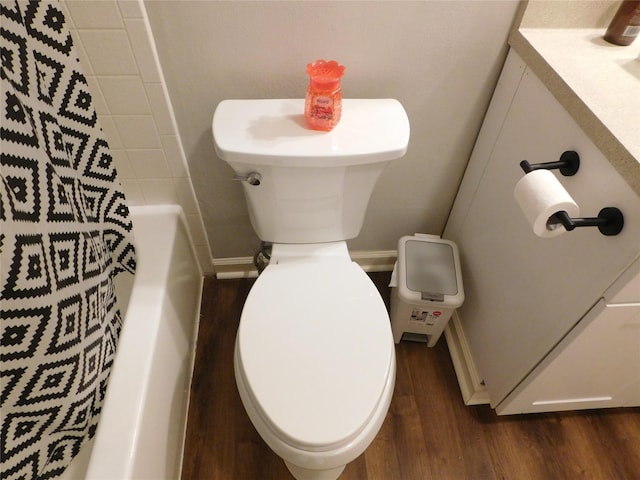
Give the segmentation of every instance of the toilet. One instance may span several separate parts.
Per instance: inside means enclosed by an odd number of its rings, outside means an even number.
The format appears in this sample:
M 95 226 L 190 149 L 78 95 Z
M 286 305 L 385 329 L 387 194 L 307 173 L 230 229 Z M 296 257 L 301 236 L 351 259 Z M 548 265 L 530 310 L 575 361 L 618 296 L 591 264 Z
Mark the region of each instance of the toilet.
M 299 480 L 335 480 L 350 461 L 363 453 L 378 433 L 389 407 L 395 383 L 395 350 L 388 313 L 378 290 L 360 266 L 351 260 L 345 241 L 359 235 L 371 192 L 385 165 L 405 154 L 409 138 L 409 121 L 402 105 L 394 99 L 344 99 L 340 123 L 329 133 L 307 129 L 304 118 L 304 100 L 286 99 L 282 100 L 224 100 L 217 106 L 213 119 L 213 133 L 217 155 L 231 166 L 243 186 L 252 225 L 259 238 L 271 246 L 270 262 L 254 283 L 243 308 L 235 343 L 234 366 L 237 389 L 251 422 L 269 447 L 283 459 L 292 476 Z

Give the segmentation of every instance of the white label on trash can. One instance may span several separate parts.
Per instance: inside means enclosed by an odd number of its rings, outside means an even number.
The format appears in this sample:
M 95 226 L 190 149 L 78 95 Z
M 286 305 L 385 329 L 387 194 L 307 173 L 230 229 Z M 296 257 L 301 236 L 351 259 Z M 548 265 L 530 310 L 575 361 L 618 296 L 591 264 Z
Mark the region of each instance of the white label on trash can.
M 434 325 L 442 314 L 442 312 L 437 310 L 433 311 L 419 309 L 413 308 L 411 316 L 409 323 L 421 325 Z

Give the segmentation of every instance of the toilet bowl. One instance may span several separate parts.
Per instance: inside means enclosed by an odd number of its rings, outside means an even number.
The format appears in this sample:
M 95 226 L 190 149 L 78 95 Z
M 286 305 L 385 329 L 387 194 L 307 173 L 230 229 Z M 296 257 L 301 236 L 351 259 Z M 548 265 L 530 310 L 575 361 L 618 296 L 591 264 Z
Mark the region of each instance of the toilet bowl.
M 234 363 L 236 381 L 243 404 L 254 426 L 270 448 L 284 460 L 291 473 L 299 480 L 335 480 L 347 464 L 361 454 L 373 440 L 383 422 L 391 400 L 395 379 L 395 354 L 388 313 L 377 289 L 362 269 L 350 260 L 345 242 L 333 242 L 328 244 L 294 245 L 274 244 L 270 263 L 254 284 L 244 305 L 236 340 Z

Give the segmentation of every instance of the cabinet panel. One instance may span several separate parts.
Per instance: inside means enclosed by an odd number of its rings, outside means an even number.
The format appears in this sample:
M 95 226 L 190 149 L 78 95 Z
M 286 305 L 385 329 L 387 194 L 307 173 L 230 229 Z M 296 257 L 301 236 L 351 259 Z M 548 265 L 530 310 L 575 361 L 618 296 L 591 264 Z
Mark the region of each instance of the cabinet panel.
M 478 370 L 485 383 L 494 407 L 514 389 L 576 324 L 638 255 L 640 232 L 640 200 L 563 108 L 528 68 L 524 74 L 467 211 L 455 235 L 447 236 L 459 244 L 467 299 L 459 311 L 465 333 Z M 523 174 L 518 162 L 525 159 L 533 163 L 556 161 L 564 150 L 576 150 L 581 158 L 580 171 L 573 177 L 566 177 L 554 172 L 579 205 L 583 216 L 596 216 L 601 208 L 611 205 L 620 208 L 625 216 L 625 228 L 619 236 L 605 237 L 595 228 L 580 228 L 557 237 L 544 239 L 535 236 L 512 196 L 514 187 Z
M 605 293 L 604 297 L 608 303 L 640 303 L 640 258 L 638 258 L 616 281 Z
M 464 221 L 469 207 L 472 201 L 486 164 L 486 159 L 490 156 L 513 99 L 518 90 L 518 86 L 526 69 L 526 65 L 518 55 L 510 51 L 506 60 L 481 128 L 481 131 L 475 144 L 447 223 L 446 228 L 447 239 L 456 236 Z
M 606 305 L 601 300 L 579 324 L 545 359 L 511 395 L 495 409 L 500 414 L 509 414 L 623 406 L 640 405 L 640 304 Z

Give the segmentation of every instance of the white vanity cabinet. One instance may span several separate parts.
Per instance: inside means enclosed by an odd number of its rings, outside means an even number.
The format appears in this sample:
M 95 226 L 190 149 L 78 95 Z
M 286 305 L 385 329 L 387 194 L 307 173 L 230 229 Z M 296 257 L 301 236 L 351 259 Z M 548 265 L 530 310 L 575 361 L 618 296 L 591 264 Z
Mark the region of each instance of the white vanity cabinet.
M 617 406 L 640 405 L 640 286 L 638 280 L 640 249 L 640 199 L 543 84 L 512 50 L 509 56 L 486 117 L 444 234 L 459 245 L 466 299 L 458 312 L 460 329 L 474 368 L 485 385 L 492 406 L 501 414 Z M 565 150 L 575 150 L 580 156 L 581 164 L 577 175 L 565 178 L 558 170 L 553 172 L 579 206 L 581 217 L 595 217 L 603 207 L 618 207 L 625 215 L 625 226 L 618 236 L 604 236 L 594 227 L 581 227 L 554 238 L 540 238 L 534 234 L 513 197 L 514 186 L 524 174 L 519 165 L 521 160 L 537 163 L 556 161 Z
M 555 411 L 616 406 L 640 406 L 640 260 L 638 258 L 581 320 L 497 408 L 497 414 L 513 414 L 531 412 Z
M 620 406 L 640 406 L 640 347 L 638 333 L 640 329 L 640 303 L 624 305 L 607 305 L 601 300 L 534 370 L 496 409 L 498 414 L 511 414 Z

